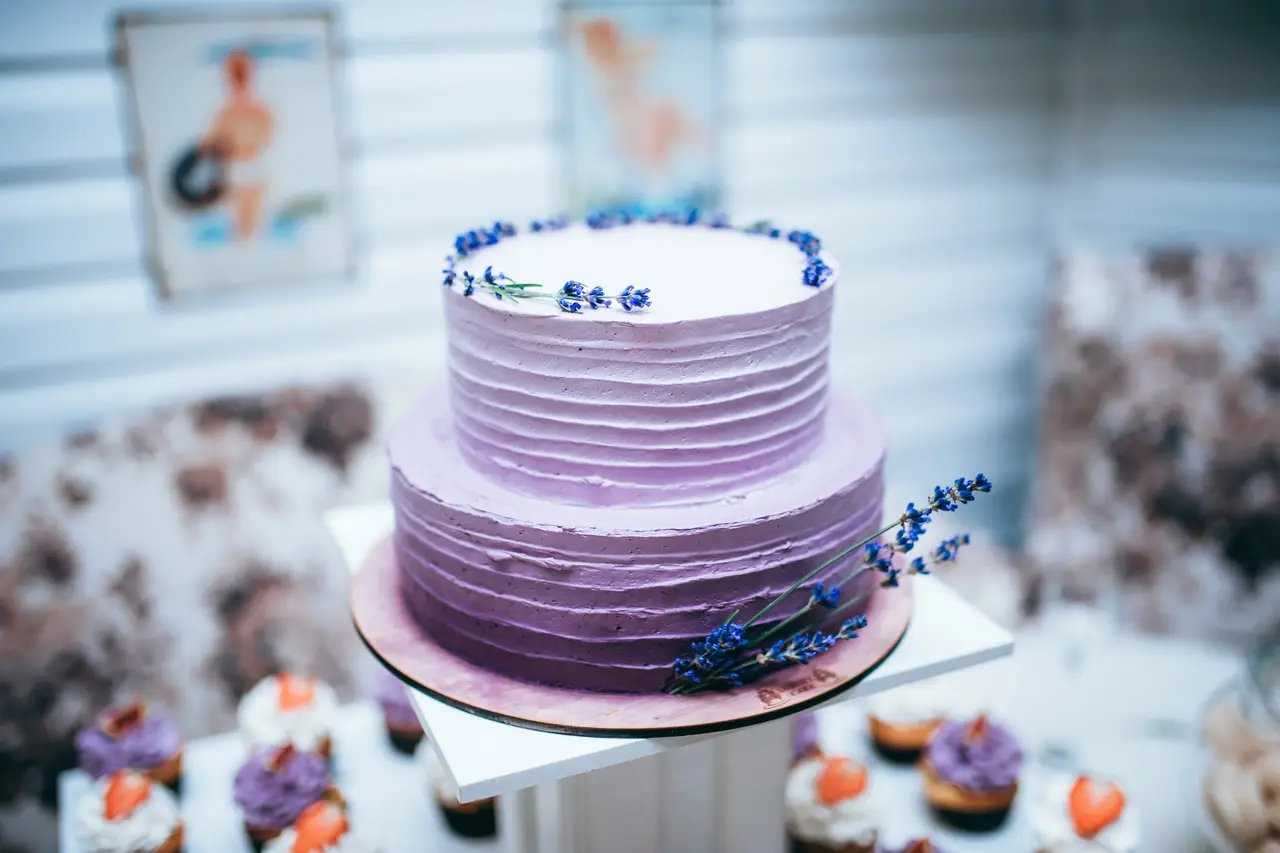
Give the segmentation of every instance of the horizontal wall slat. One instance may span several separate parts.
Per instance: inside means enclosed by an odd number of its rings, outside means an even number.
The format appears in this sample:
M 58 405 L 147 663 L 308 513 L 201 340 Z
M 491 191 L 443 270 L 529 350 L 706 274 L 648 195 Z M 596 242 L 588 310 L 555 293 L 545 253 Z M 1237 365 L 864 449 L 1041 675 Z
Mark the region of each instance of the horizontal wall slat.
M 1058 4 L 1015 0 L 967 0 L 961 4 L 934 0 L 805 0 L 801 2 L 780 2 L 776 0 L 733 0 L 726 4 L 726 17 L 733 31 L 747 33 L 784 33 L 797 30 L 809 32 L 878 31 L 890 35 L 921 32 L 969 34 L 975 32 L 1018 30 L 1051 30 L 1060 15 Z
M 879 33 L 842 36 L 817 32 L 811 35 L 783 37 L 747 37 L 729 42 L 725 52 L 726 101 L 735 115 L 760 110 L 796 113 L 812 109 L 873 111 L 878 115 L 923 112 L 935 107 L 956 113 L 964 108 L 1014 104 L 1026 106 L 1047 99 L 1054 71 L 1042 59 L 1056 44 L 1052 34 L 976 34 L 963 38 L 940 35 L 917 35 L 889 38 Z M 797 77 L 807 80 L 805 86 L 795 86 Z
M 357 57 L 341 64 L 343 114 L 347 121 L 342 133 L 359 150 L 405 141 L 426 145 L 469 139 L 488 133 L 508 135 L 551 132 L 553 57 L 548 48 L 532 47 L 457 55 L 439 54 Z M 21 178 L 23 170 L 60 168 L 74 175 L 78 170 L 113 171 L 123 176 L 127 168 L 127 96 L 121 76 L 105 67 L 101 69 L 0 74 L 0 158 L 0 171 Z
M 13 448 L 41 436 L 75 429 L 107 416 L 207 398 L 217 395 L 265 390 L 298 383 L 319 382 L 361 375 L 387 375 L 387 371 L 414 371 L 421 366 L 424 380 L 440 369 L 444 343 L 437 330 L 388 332 L 384 327 L 366 327 L 340 340 L 317 338 L 306 341 L 260 342 L 256 346 L 221 353 L 219 357 L 170 365 L 156 361 L 127 373 L 12 391 L 0 390 L 0 434 L 5 448 Z
M 872 112 L 864 115 L 836 113 L 787 122 L 761 122 L 735 127 L 726 137 L 724 149 L 729 199 L 733 208 L 751 202 L 752 194 L 796 196 L 796 190 L 865 182 L 881 186 L 902 186 L 914 179 L 945 180 L 949 177 L 968 176 L 979 182 L 990 176 L 1018 174 L 1030 180 L 1044 180 L 1049 165 L 1045 143 L 1050 132 L 1047 119 L 1016 110 L 994 110 L 975 115 L 971 112 L 930 112 L 886 116 Z M 858 187 L 849 188 L 856 196 Z
M 1237 244 L 1274 244 L 1280 229 L 1280 182 L 1257 183 L 1251 180 L 1219 181 L 1175 175 L 1143 176 L 1126 172 L 1113 175 L 1095 174 L 1080 191 L 1080 200 L 1076 209 L 1078 222 L 1110 242 L 1118 238 L 1128 242 L 1156 242 L 1177 241 Z
M 313 0 L 273 0 L 270 9 L 333 7 L 339 17 L 343 34 L 354 49 L 382 43 L 411 43 L 416 40 L 429 40 L 446 49 L 449 41 L 489 40 L 519 38 L 536 39 L 547 29 L 552 5 L 541 2 L 510 2 L 506 0 L 470 0 L 458 3 L 407 3 L 402 0 L 330 0 L 322 4 Z M 51 57 L 82 58 L 105 62 L 113 45 L 112 22 L 117 11 L 124 6 L 117 0 L 11 0 L 0 4 L 0 63 L 47 62 Z M 159 11 L 193 8 L 189 0 L 150 0 L 138 8 Z
M 496 214 L 524 218 L 543 215 L 553 207 L 551 175 L 556 161 L 550 140 L 536 139 L 445 149 L 432 156 L 395 155 L 363 159 L 352 166 L 353 204 L 353 229 L 360 242 L 376 242 L 379 228 L 451 228 L 490 222 Z M 82 181 L 0 186 L 0 280 L 47 266 L 138 262 L 144 257 L 140 189 L 123 177 Z

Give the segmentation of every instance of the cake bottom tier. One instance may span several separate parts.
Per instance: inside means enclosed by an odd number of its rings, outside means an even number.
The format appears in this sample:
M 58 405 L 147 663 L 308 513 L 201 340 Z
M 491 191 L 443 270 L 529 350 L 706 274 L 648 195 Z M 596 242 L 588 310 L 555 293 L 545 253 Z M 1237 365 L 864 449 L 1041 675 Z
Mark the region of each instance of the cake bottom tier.
M 647 692 L 662 690 L 676 658 L 737 610 L 739 622 L 757 612 L 807 572 L 881 526 L 885 435 L 870 409 L 850 399 L 833 399 L 822 436 L 807 459 L 786 475 L 714 502 L 676 507 L 597 508 L 553 503 L 506 490 L 469 467 L 458 453 L 444 389 L 421 398 L 393 431 L 389 446 L 396 525 L 394 544 L 405 604 L 413 617 L 439 645 L 480 667 L 526 681 L 588 691 Z M 795 614 L 808 600 L 808 584 L 771 610 L 765 625 Z M 865 571 L 843 587 L 842 601 L 875 589 L 879 577 Z M 856 554 L 824 571 L 816 580 L 833 581 L 848 575 L 860 557 Z M 843 616 L 866 609 L 853 606 Z

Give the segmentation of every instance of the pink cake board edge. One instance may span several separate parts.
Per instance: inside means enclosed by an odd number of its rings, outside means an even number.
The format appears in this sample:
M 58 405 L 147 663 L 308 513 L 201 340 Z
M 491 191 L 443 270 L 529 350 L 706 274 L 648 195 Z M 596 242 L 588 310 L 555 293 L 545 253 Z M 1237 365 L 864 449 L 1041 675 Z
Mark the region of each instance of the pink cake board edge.
M 841 643 L 808 665 L 781 670 L 753 684 L 731 690 L 692 695 L 593 693 L 532 684 L 481 669 L 438 646 L 410 617 L 399 593 L 399 574 L 389 536 L 373 548 L 353 577 L 349 603 L 357 632 L 373 654 L 404 683 L 441 702 L 486 719 L 549 733 L 597 737 L 661 738 L 720 732 L 777 719 L 818 705 L 857 685 L 891 655 L 907 631 L 913 612 L 913 597 L 909 579 L 896 589 L 881 590 L 869 600 L 868 625 L 856 640 Z

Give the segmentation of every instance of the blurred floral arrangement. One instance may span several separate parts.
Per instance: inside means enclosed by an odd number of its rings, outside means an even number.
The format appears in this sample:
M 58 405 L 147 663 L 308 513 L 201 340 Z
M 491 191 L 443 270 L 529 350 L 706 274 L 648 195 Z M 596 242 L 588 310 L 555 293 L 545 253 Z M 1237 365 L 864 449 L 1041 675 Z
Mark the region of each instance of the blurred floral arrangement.
M 650 289 L 628 286 L 618 293 L 609 295 L 601 286 L 589 287 L 575 280 L 567 281 L 556 290 L 534 282 L 518 282 L 488 265 L 481 275 L 458 267 L 459 262 L 518 233 L 514 224 L 496 220 L 491 227 L 482 227 L 457 235 L 454 241 L 454 252 L 445 258 L 443 285 L 451 288 L 460 278 L 463 283 L 463 296 L 470 297 L 478 291 L 491 293 L 498 301 L 536 298 L 553 299 L 564 313 L 572 313 L 616 306 L 628 312 L 651 307 Z M 728 216 L 722 213 L 704 219 L 697 208 L 681 212 L 665 211 L 636 216 L 626 212 L 596 212 L 585 217 L 585 223 L 591 230 L 606 230 L 639 222 L 662 223 L 691 227 L 700 225 L 714 229 L 733 229 Z M 807 262 L 801 278 L 805 285 L 819 287 L 828 281 L 833 271 L 821 258 L 821 241 L 809 231 L 792 230 L 784 234 L 805 256 Z M 783 239 L 784 232 L 767 221 L 759 221 L 739 230 L 743 233 L 763 236 L 770 239 Z M 535 233 L 563 230 L 573 224 L 567 216 L 532 222 L 528 231 Z
M 971 541 L 968 533 L 948 537 L 925 556 L 914 556 L 903 570 L 895 558 L 913 552 L 935 513 L 952 512 L 993 488 L 990 480 L 980 473 L 972 479 L 958 478 L 948 487 L 937 486 L 922 508 L 910 502 L 898 519 L 819 564 L 741 624 L 736 623 L 737 611 L 700 641 L 692 643 L 688 655 L 677 658 L 665 691 L 672 694 L 690 694 L 709 689 L 738 687 L 784 667 L 806 663 L 843 641 L 855 639 L 868 623 L 863 615 L 848 616 L 834 626 L 844 613 L 878 589 L 898 587 L 901 575 L 929 574 L 933 566 L 954 560 L 960 549 Z M 753 635 L 751 628 L 789 596 L 831 566 L 860 551 L 862 557 L 856 566 L 835 584 L 814 583 L 807 602 L 793 615 Z M 870 570 L 883 576 L 875 588 L 840 603 L 841 588 Z M 787 632 L 788 627 L 814 622 L 813 611 L 821 613 L 816 625 Z M 892 539 L 881 540 L 893 530 Z

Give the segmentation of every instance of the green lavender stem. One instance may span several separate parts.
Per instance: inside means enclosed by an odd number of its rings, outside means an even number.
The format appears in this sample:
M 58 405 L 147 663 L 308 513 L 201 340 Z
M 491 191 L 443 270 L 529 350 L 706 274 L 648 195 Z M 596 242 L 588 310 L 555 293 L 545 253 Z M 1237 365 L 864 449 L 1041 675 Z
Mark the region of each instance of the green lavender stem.
M 755 647 L 762 645 L 765 641 L 775 635 L 788 625 L 807 614 L 813 607 L 812 599 L 798 612 L 778 623 L 753 640 L 749 645 Z M 863 573 L 869 570 L 869 566 L 864 563 L 836 583 L 838 587 L 842 588 Z M 862 600 L 865 595 L 851 600 L 855 602 Z M 847 604 L 839 608 L 832 611 L 837 613 Z
M 758 621 L 784 599 L 821 572 L 856 551 L 860 549 L 873 540 L 902 524 L 904 519 L 900 518 L 888 525 L 835 555 L 796 581 L 783 593 L 774 599 L 748 620 L 742 627 L 746 629 Z

